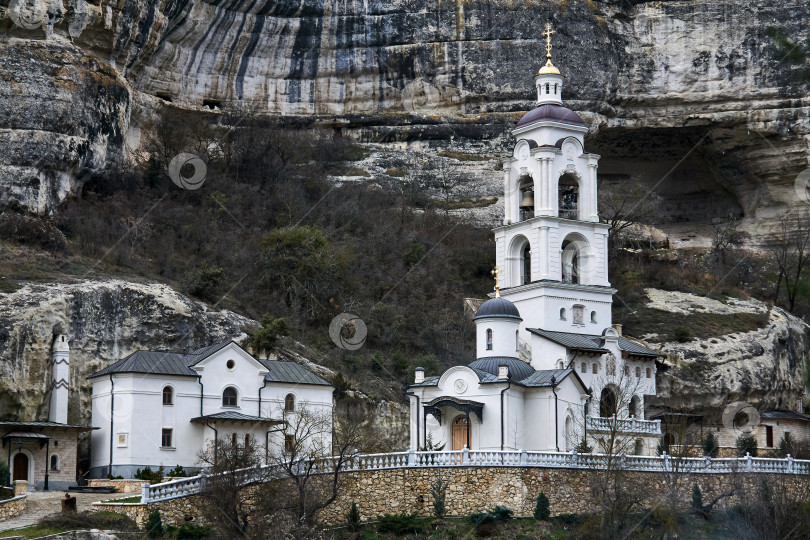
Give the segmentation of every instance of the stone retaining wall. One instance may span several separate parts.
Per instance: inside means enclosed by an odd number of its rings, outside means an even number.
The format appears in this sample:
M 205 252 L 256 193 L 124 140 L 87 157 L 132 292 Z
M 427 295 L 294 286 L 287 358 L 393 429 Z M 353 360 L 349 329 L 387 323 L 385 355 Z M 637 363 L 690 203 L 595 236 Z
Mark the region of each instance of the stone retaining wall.
M 327 525 L 342 525 L 353 501 L 357 503 L 362 521 L 372 520 L 385 513 L 415 513 L 425 516 L 433 515 L 431 485 L 438 477 L 448 483 L 446 495 L 446 513 L 450 516 L 466 516 L 502 505 L 512 509 L 516 516 L 532 516 L 539 492 L 545 493 L 549 499 L 551 515 L 592 513 L 597 511 L 597 502 L 593 491 L 603 471 L 575 469 L 502 467 L 448 467 L 444 468 L 407 468 L 343 473 L 341 492 L 337 500 L 319 514 L 320 521 Z M 704 501 L 709 501 L 735 483 L 739 486 L 734 498 L 724 500 L 718 507 L 735 503 L 756 487 L 763 474 L 736 473 L 732 474 L 685 474 L 675 475 L 651 472 L 623 472 L 624 478 L 641 494 L 645 508 L 666 505 L 669 482 L 677 477 L 679 506 L 689 507 L 693 482 L 697 483 L 703 494 Z M 126 514 L 142 527 L 151 511 L 160 509 L 164 524 L 180 525 L 185 520 L 204 524 L 204 517 L 199 514 L 193 496 L 156 503 L 142 504 L 96 503 L 95 508 Z M 810 489 L 810 479 L 797 475 L 766 475 L 770 484 L 784 483 L 791 489 Z
M 142 485 L 149 482 L 138 479 L 91 479 L 87 481 L 89 487 L 114 487 L 117 493 L 139 493 L 140 495 Z
M 19 516 L 25 512 L 27 505 L 27 495 L 23 494 L 0 502 L 0 522 Z

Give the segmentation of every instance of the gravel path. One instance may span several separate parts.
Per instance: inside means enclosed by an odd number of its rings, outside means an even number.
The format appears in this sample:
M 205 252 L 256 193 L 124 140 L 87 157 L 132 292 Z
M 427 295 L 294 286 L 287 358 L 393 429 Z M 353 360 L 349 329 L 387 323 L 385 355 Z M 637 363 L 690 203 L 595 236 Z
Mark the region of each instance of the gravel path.
M 28 493 L 26 513 L 6 521 L 0 521 L 0 531 L 25 527 L 35 524 L 47 515 L 61 512 L 61 500 L 66 496 L 64 491 L 37 491 Z M 92 494 L 76 493 L 70 495 L 77 498 L 77 508 L 79 513 L 91 508 L 91 503 L 98 501 L 103 498 L 108 499 L 126 496 L 128 494 L 110 494 L 96 493 Z

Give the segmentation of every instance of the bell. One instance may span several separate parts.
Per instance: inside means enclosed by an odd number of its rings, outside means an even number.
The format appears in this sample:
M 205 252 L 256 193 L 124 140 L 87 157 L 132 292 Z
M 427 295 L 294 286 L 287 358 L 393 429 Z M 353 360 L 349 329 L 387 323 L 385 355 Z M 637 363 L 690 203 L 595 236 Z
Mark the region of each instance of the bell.
M 520 208 L 534 208 L 534 202 L 533 191 L 526 190 L 520 203 Z

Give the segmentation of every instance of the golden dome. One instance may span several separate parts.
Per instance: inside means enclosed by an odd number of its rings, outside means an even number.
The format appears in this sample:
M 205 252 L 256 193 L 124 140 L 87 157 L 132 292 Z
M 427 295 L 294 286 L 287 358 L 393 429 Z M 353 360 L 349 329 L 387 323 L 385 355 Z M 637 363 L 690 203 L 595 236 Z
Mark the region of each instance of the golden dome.
M 547 62 L 538 72 L 538 75 L 549 75 L 547 74 L 561 75 L 560 71 L 551 63 L 550 56 Z

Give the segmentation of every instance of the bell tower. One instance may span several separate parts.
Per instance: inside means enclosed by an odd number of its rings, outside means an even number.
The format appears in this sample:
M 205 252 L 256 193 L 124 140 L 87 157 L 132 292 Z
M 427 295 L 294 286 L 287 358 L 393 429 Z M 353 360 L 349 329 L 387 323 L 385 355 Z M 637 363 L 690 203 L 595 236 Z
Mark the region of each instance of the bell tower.
M 562 94 L 564 76 L 552 62 L 552 28 L 546 24 L 546 62 L 534 77 L 537 98 L 535 107 L 519 120 L 513 132 L 517 140 L 512 155 L 504 160 L 504 223 L 494 230 L 496 243 L 496 265 L 504 271 L 499 294 L 517 305 L 523 319 L 520 330 L 521 338 L 528 341 L 527 328 L 582 334 L 599 334 L 611 324 L 612 289 L 608 280 L 607 237 L 609 226 L 599 222 L 597 195 L 597 169 L 600 156 L 585 151 L 584 137 L 588 129 L 581 117 L 563 105 Z

